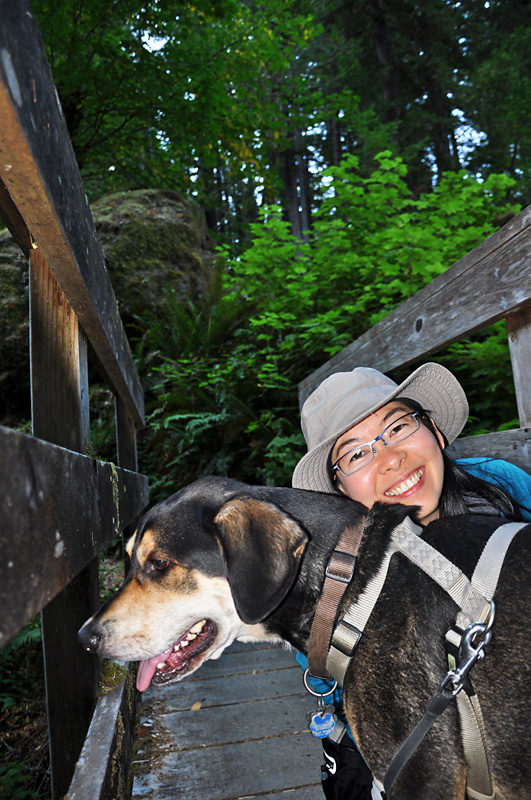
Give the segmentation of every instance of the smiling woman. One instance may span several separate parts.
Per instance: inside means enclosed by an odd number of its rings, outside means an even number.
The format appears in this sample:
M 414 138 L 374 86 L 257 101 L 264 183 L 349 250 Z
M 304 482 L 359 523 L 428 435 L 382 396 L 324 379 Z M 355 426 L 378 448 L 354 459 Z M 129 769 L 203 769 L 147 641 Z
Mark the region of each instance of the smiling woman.
M 329 376 L 307 399 L 302 409 L 301 422 L 309 452 L 298 462 L 293 475 L 294 488 L 343 494 L 370 509 L 377 502 L 401 504 L 414 507 L 415 520 L 424 526 L 440 517 L 473 513 L 503 516 L 511 520 L 531 519 L 531 477 L 510 463 L 493 459 L 463 459 L 455 463 L 443 451 L 459 435 L 467 420 L 468 404 L 462 387 L 447 369 L 436 363 L 426 363 L 399 385 L 375 369 L 362 367 Z M 350 738 L 345 736 L 340 745 L 324 739 L 323 791 L 328 799 L 370 800 L 370 771 Z M 325 694 L 330 691 L 327 681 L 310 679 L 315 689 Z M 307 659 L 298 653 L 297 659 L 303 668 L 307 667 Z M 335 690 L 334 704 L 341 704 L 341 691 Z

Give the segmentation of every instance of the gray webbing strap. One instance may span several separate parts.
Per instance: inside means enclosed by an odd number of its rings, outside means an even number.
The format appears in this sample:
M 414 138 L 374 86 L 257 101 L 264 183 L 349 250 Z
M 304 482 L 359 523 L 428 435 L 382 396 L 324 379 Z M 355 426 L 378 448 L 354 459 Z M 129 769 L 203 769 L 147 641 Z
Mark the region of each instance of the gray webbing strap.
M 371 580 L 356 602 L 350 606 L 334 631 L 327 660 L 327 669 L 341 685 L 349 662 L 380 594 L 386 579 L 391 558 L 397 552 L 402 553 L 448 592 L 461 609 L 475 621 L 486 622 L 490 614 L 490 604 L 472 585 L 466 576 L 451 562 L 438 551 L 420 538 L 421 527 L 412 522 L 411 518 L 406 518 L 392 533 L 390 546 L 383 559 L 378 572 Z
M 494 796 L 487 755 L 484 725 L 480 704 L 477 695 L 470 696 L 461 691 L 456 697 L 460 721 L 464 752 L 468 767 L 467 782 L 467 794 L 470 800 L 492 800 Z M 471 580 L 472 585 L 489 601 L 493 598 L 507 551 L 514 537 L 527 523 L 505 523 L 495 530 L 489 539 L 478 561 Z M 456 623 L 459 628 L 464 629 L 472 622 L 463 612 L 459 612 Z M 460 638 L 453 629 L 448 633 L 446 638 L 455 645 L 459 645 Z
M 468 797 L 474 800 L 489 800 L 494 797 L 490 769 L 487 756 L 485 733 L 481 709 L 477 695 L 468 696 L 465 691 L 461 691 L 456 697 L 457 706 L 459 715 L 464 753 L 468 768 L 467 773 L 467 791 Z

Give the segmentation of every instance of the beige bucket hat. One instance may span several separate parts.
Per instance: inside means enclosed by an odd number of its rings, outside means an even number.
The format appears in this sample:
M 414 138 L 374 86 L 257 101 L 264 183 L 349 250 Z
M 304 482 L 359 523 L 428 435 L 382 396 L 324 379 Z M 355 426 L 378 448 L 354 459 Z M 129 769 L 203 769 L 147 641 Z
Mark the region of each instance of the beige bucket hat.
M 301 414 L 301 425 L 308 448 L 308 452 L 295 467 L 292 480 L 292 487 L 330 493 L 334 492 L 328 469 L 328 458 L 332 445 L 341 434 L 396 397 L 406 397 L 417 401 L 428 413 L 450 444 L 459 434 L 465 425 L 469 411 L 466 396 L 460 384 L 451 372 L 439 364 L 430 362 L 421 366 L 399 385 L 381 372 L 372 368 L 359 367 L 349 372 L 338 372 L 326 378 L 304 403 Z

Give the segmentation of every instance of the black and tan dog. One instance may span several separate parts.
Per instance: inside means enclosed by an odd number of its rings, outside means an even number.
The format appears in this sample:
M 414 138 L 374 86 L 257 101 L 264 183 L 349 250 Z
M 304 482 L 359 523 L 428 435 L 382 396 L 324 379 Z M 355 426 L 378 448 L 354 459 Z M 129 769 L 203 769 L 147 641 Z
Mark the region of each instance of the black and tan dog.
M 358 522 L 365 511 L 353 501 L 330 495 L 287 489 L 248 486 L 228 479 L 205 478 L 184 489 L 146 513 L 128 547 L 132 568 L 122 587 L 80 631 L 79 638 L 85 649 L 112 659 L 140 661 L 138 688 L 177 681 L 196 670 L 206 659 L 217 658 L 233 640 L 286 642 L 305 653 L 328 558 L 344 528 Z M 443 636 L 455 621 L 457 607 L 445 592 L 400 554 L 392 557 L 387 581 L 344 680 L 345 711 L 356 739 L 375 776 L 381 781 L 393 756 L 427 708 L 447 670 Z M 531 746 L 529 730 L 531 719 L 531 530 L 528 525 L 515 537 L 505 560 L 496 595 L 497 617 L 486 657 L 474 667 L 473 682 L 482 704 L 496 800 L 526 800 L 531 797 Z M 437 722 L 399 776 L 393 790 L 393 800 L 465 800 L 466 773 L 456 708 L 452 704 Z M 435 521 L 424 530 L 423 536 L 469 576 L 488 537 L 501 521 L 496 517 L 469 516 Z M 344 597 L 344 604 L 358 596 L 377 569 L 388 544 L 391 532 L 408 511 L 399 505 L 375 507 L 367 517 L 355 575 Z

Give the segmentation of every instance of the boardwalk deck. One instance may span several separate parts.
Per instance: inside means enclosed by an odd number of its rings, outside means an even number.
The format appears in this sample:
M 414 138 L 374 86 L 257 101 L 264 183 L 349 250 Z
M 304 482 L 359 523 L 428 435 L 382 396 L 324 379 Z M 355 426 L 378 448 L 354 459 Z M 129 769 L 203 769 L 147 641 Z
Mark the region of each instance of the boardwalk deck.
M 133 763 L 134 779 L 132 796 L 134 800 L 170 800 L 183 796 L 190 800 L 236 800 L 258 798 L 264 800 L 323 800 L 320 784 L 321 744 L 309 732 L 306 725 L 306 714 L 312 703 L 302 684 L 302 673 L 291 654 L 272 646 L 235 643 L 218 661 L 210 661 L 189 680 L 170 687 L 150 689 L 144 693 L 137 736 L 137 748 Z

